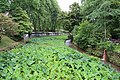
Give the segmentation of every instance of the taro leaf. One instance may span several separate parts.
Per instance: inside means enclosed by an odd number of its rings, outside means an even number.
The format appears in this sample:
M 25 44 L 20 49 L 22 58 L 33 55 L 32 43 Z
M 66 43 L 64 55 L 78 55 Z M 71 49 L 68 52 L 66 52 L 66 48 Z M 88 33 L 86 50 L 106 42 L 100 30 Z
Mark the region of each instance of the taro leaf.
M 17 63 L 15 67 L 13 67 L 13 69 L 17 69 L 21 66 L 18 64 Z
M 20 76 L 21 70 L 20 72 L 20 68 L 17 69 L 16 68 L 13 75 L 16 77 Z
M 96 80 L 101 80 L 101 77 L 99 76 L 95 76 Z
M 3 64 L 1 63 L 0 62 L 1 66 L 0 64 L 0 70 L 3 70 L 5 66 L 4 62 Z
M 29 75 L 31 71 L 28 67 L 25 66 L 21 69 L 24 69 L 22 71 L 27 75 Z
M 4 77 L 8 74 L 5 72 L 0 72 L 0 76 L 3 77 Z
M 42 67 L 42 70 L 45 75 L 47 72 L 47 68 L 46 67 Z
M 65 56 L 64 55 L 58 54 L 58 57 L 61 59 L 65 59 Z
M 36 71 L 34 71 L 34 76 L 37 76 L 38 74 L 38 72 Z
M 28 60 L 27 63 L 28 65 L 32 65 L 35 61 L 31 60 L 32 61 Z
M 88 76 L 87 72 L 82 72 L 82 74 L 86 80 L 88 80 L 89 76 Z
M 104 78 L 103 76 L 101 80 L 109 80 L 108 77 L 109 76 L 104 76 Z
M 7 69 L 11 75 L 12 74 L 15 72 L 13 70 L 9 65 Z
M 75 76 L 75 80 L 79 80 L 79 78 L 76 74 Z
M 112 76 L 112 80 L 120 80 L 120 76 L 119 73 L 114 73 L 114 76 Z
M 17 80 L 23 80 L 23 78 L 19 76 L 17 76 Z
M 58 74 L 61 74 L 62 77 L 66 77 L 64 76 L 66 75 L 64 71 Z

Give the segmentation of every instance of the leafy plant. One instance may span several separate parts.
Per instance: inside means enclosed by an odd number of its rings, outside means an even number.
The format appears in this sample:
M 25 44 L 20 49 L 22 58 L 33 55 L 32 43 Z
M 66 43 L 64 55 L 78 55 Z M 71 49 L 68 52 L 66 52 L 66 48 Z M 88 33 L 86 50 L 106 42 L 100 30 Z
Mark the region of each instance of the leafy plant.
M 105 49 L 109 52 L 113 52 L 115 48 L 114 49 L 114 44 L 110 41 L 106 41 L 108 42 L 102 42 L 98 43 L 98 46 L 99 50 L 104 51 Z
M 29 43 L 25 45 L 22 46 L 24 47 L 17 48 L 7 52 L 2 52 L 0 55 L 0 75 L 2 80 L 16 79 L 17 80 L 19 79 L 24 80 L 24 79 L 26 80 L 31 79 L 29 80 L 41 79 L 39 80 L 46 79 L 44 80 L 50 79 L 55 80 L 59 80 L 63 79 L 64 80 L 69 79 L 67 80 L 73 79 L 71 80 L 82 79 L 80 80 L 87 79 L 99 79 L 99 80 L 103 79 L 107 79 L 116 80 L 120 78 L 120 74 L 108 65 L 103 64 L 99 59 L 91 56 L 91 57 L 85 54 L 80 53 L 64 45 L 65 36 L 54 36 L 52 37 L 45 37 L 35 38 L 31 39 L 31 43 Z
M 21 35 L 22 33 L 22 37 L 24 33 L 29 33 L 30 31 L 30 34 L 33 30 L 32 23 L 31 23 L 26 11 L 25 11 L 20 7 L 16 7 L 18 8 L 14 8 L 11 12 L 12 16 L 15 22 L 16 21 L 18 24 L 19 22 L 18 30 L 17 30 L 20 34 Z
M 17 31 L 14 30 L 18 29 L 18 24 L 13 21 L 13 19 L 8 16 L 4 15 L 6 14 L 0 13 L 0 42 L 2 38 L 2 35 L 13 36 L 11 35 L 17 34 Z
M 75 41 L 78 45 L 78 46 L 83 49 L 90 48 L 94 48 L 92 49 L 96 48 L 96 45 L 99 40 L 98 41 L 96 33 L 93 28 L 94 27 L 96 26 L 91 23 L 87 21 L 84 22 L 79 25 L 81 26 L 76 27 L 75 32 Z
M 84 16 L 84 20 L 86 20 L 86 19 L 95 24 L 96 24 L 96 29 L 102 33 L 104 33 L 104 39 L 111 37 L 114 38 L 119 38 L 120 26 L 119 20 L 120 16 L 119 17 L 120 9 L 119 0 L 105 0 L 101 1 L 97 0 L 83 0 L 82 6 L 80 7 L 82 7 L 81 10 L 82 8 L 81 12 Z M 107 36 L 110 34 L 112 36 Z

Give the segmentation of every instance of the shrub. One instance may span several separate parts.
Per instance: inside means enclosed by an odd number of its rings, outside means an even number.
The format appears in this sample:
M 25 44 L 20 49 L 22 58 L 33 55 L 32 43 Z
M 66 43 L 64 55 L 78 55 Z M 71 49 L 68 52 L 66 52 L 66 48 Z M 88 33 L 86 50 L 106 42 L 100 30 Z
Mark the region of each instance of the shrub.
M 30 23 L 30 19 L 26 11 L 21 8 L 22 7 L 18 7 L 14 9 L 13 9 L 11 13 L 12 16 L 14 21 L 18 23 L 19 23 L 18 30 L 17 30 L 19 33 L 19 35 L 23 36 L 24 33 L 29 33 L 30 31 L 30 34 L 33 30 L 33 27 L 31 21 Z
M 5 16 L 5 14 L 0 13 L 0 42 L 2 38 L 2 34 L 3 35 L 11 36 L 17 33 L 16 30 L 17 28 L 18 30 L 18 24 L 13 21 L 11 17 L 10 19 L 9 16 Z
M 98 49 L 102 51 L 104 51 L 105 48 L 108 52 L 113 52 L 114 50 L 114 45 L 111 41 L 107 41 L 105 42 L 101 42 L 96 45 L 98 45 Z
M 82 23 L 81 22 L 80 26 L 77 27 L 75 33 L 75 41 L 78 45 L 80 48 L 85 49 L 90 48 L 94 49 L 95 48 L 98 41 L 94 31 L 93 29 L 96 28 L 94 27 L 96 26 L 91 23 L 87 21 L 86 21 Z

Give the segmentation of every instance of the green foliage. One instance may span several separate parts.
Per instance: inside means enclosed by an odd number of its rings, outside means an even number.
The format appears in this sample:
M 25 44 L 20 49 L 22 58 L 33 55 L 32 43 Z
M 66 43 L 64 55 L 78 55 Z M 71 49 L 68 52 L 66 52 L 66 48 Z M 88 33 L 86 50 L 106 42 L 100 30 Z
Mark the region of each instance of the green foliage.
M 2 34 L 3 35 L 11 36 L 17 33 L 16 30 L 17 28 L 18 30 L 18 24 L 13 21 L 12 22 L 12 18 L 10 18 L 7 16 L 5 16 L 5 14 L 0 13 L 0 42 L 2 38 Z
M 97 40 L 97 38 L 95 34 L 96 34 L 96 33 L 93 28 L 95 28 L 95 26 L 91 23 L 90 23 L 87 21 L 84 22 L 79 25 L 81 26 L 76 27 L 75 32 L 76 36 L 75 34 L 75 41 L 78 45 L 80 48 L 84 49 L 89 48 L 93 48 L 94 49 L 96 47 L 97 43 L 99 40 Z
M 118 66 L 120 66 L 120 53 L 114 52 L 108 54 L 109 62 L 110 62 L 117 65 Z
M 22 8 L 18 7 L 14 9 L 11 11 L 11 13 L 13 18 L 15 22 L 19 23 L 18 30 L 19 33 L 23 35 L 25 33 L 32 32 L 33 30 L 32 23 L 30 23 L 29 18 L 26 12 L 27 11 L 22 10 Z
M 6 36 L 2 36 L 2 39 L 0 44 L 0 48 L 4 48 L 10 46 L 14 43 L 15 43 L 15 41 Z
M 0 11 L 5 12 L 7 11 L 11 13 L 12 14 L 13 14 L 15 13 L 10 11 L 17 10 L 14 8 L 20 8 L 18 7 L 22 8 L 23 11 L 27 11 L 25 13 L 27 12 L 27 16 L 28 15 L 30 19 L 29 21 L 33 24 L 34 30 L 35 31 L 55 31 L 57 28 L 57 18 L 60 11 L 58 4 L 56 0 L 13 0 L 15 1 L 9 0 L 1 0 L 0 3 L 0 7 L 1 7 Z M 22 21 L 22 24 L 25 24 L 26 27 L 26 24 L 29 24 L 27 23 L 23 23 Z M 24 32 L 23 27 L 21 31 Z
M 114 44 L 114 49 L 115 47 L 114 52 L 120 53 L 120 43 L 116 43 L 118 44 Z
M 106 48 L 107 52 L 113 52 L 114 50 L 114 44 L 112 42 L 108 41 L 104 42 L 101 42 L 96 45 L 98 45 L 98 49 L 104 51 Z
M 70 32 L 72 31 L 71 28 L 70 24 L 71 25 L 69 18 L 68 20 L 68 13 L 66 12 L 62 12 L 64 11 L 60 12 L 59 16 L 58 14 L 57 24 L 60 26 L 63 26 L 59 28 L 66 30 Z
M 71 22 L 70 21 L 66 19 L 65 21 L 64 19 L 64 22 L 63 29 L 68 31 L 70 32 L 75 28 L 71 26 Z
M 57 4 L 56 0 L 33 0 L 29 1 L 27 0 L 22 2 L 20 1 L 19 0 L 19 5 L 18 3 L 14 3 L 12 4 L 18 4 L 23 10 L 27 10 L 26 11 L 28 14 L 32 23 L 33 23 L 34 29 L 34 31 L 51 31 L 49 30 L 53 31 L 51 30 L 55 31 L 56 27 L 56 23 L 57 17 L 59 10 L 58 4 Z
M 119 22 L 120 18 L 119 14 L 120 16 L 119 12 L 120 14 L 120 9 L 119 0 L 102 0 L 104 1 L 96 0 L 85 0 L 82 7 L 82 13 L 85 17 L 87 19 L 90 21 L 92 21 L 95 25 L 96 23 L 96 29 L 97 29 L 103 33 L 104 33 L 104 37 L 106 40 L 107 36 L 108 35 L 110 34 L 112 38 L 119 38 L 120 30 L 119 31 L 120 27 L 120 23 Z
M 41 80 L 50 80 L 48 79 L 55 80 L 80 80 L 78 79 L 83 80 L 83 79 L 90 80 L 94 79 L 99 80 L 109 80 L 107 79 L 114 80 L 118 80 L 120 77 L 120 73 L 117 72 L 109 66 L 102 63 L 98 58 L 90 57 L 84 54 L 78 52 L 65 46 L 63 42 L 64 42 L 65 37 L 62 37 L 62 38 L 58 36 L 59 37 L 53 36 L 55 37 L 47 37 L 35 38 L 31 39 L 31 43 L 24 45 L 20 48 L 17 48 L 7 52 L 2 52 L 0 55 L 0 73 L 1 79 L 6 80 L 12 79 L 21 80 L 29 80 L 27 79 L 34 80 L 36 79 Z
M 80 17 L 82 17 L 80 13 L 80 8 L 79 3 L 74 2 L 73 4 L 69 6 L 70 10 L 68 13 L 69 19 L 71 23 L 71 26 L 74 27 L 76 26 L 74 25 L 79 25 L 79 24 L 82 20 L 82 18 Z
M 10 7 L 8 0 L 0 0 L 0 13 L 2 13 L 8 11 Z
M 120 33 L 120 1 L 118 0 L 101 0 L 103 1 L 99 0 L 82 0 L 82 5 L 79 7 L 81 7 L 80 11 L 83 19 L 81 20 L 83 20 L 79 27 L 78 26 L 75 30 L 75 41 L 78 45 L 80 47 L 83 49 L 87 50 L 88 51 L 93 54 L 97 55 L 101 55 L 101 51 L 102 53 L 104 49 L 107 49 L 107 51 L 111 52 L 115 51 L 115 48 L 113 43 L 108 41 L 107 38 L 119 39 Z M 87 20 L 88 22 L 85 21 Z
M 67 30 L 67 32 L 68 30 L 70 34 L 71 33 L 75 26 L 78 25 L 80 25 L 78 24 L 82 21 L 80 13 L 80 8 L 79 4 L 75 2 L 74 4 L 73 2 L 73 4 L 69 6 L 70 10 L 67 14 L 67 12 L 62 12 L 59 18 L 59 19 L 61 22 L 63 26 L 63 29 Z

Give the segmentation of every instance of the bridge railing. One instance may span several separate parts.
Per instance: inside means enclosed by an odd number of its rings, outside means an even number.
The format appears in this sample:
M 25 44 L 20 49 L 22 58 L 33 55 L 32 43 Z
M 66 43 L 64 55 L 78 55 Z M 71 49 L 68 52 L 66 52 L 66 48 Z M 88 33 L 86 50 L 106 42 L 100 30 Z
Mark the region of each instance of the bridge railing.
M 31 33 L 30 38 L 34 37 L 47 36 L 51 36 L 62 35 L 62 33 L 58 32 L 32 32 L 32 35 Z

